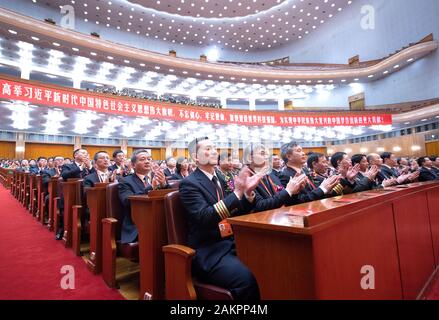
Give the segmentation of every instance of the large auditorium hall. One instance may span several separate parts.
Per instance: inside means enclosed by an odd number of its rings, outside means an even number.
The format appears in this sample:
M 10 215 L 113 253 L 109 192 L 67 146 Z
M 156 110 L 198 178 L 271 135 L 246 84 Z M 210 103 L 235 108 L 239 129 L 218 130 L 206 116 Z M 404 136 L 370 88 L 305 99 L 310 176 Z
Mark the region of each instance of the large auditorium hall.
M 276 312 L 299 300 L 432 300 L 439 300 L 439 51 L 439 0 L 12 0 L 0 1 L 0 300 L 114 300 L 115 307 L 130 300 L 148 300 L 168 316 L 206 318 L 214 314 L 273 319 Z M 275 299 L 282 303 L 276 311 Z

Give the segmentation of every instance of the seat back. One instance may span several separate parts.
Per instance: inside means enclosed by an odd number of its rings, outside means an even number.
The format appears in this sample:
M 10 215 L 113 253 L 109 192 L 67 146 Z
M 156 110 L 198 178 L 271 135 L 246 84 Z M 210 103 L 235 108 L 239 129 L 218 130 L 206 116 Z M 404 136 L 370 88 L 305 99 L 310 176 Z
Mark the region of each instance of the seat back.
M 115 218 L 118 222 L 116 226 L 116 239 L 119 240 L 121 233 L 121 228 L 123 216 L 123 210 L 121 202 L 119 196 L 119 184 L 117 181 L 106 186 L 106 196 L 107 218 Z
M 167 194 L 164 199 L 165 205 L 166 224 L 167 226 L 168 244 L 179 244 L 186 245 L 187 241 L 188 228 L 186 218 L 186 212 L 184 207 L 180 199 L 179 191 L 174 191 Z
M 178 180 L 169 180 L 168 183 L 171 189 L 178 189 L 179 187 L 179 185 L 180 181 Z

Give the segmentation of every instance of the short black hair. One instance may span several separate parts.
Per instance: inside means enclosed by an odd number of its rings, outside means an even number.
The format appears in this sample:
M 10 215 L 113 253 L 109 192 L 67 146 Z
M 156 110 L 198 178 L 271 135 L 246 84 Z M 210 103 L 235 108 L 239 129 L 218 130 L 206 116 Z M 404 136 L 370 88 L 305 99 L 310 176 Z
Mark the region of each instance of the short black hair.
M 308 168 L 312 170 L 314 169 L 314 165 L 313 164 L 314 162 L 318 163 L 319 159 L 323 157 L 325 157 L 325 155 L 321 153 L 317 153 L 313 152 L 308 155 L 307 164 Z
M 336 152 L 336 153 L 332 155 L 331 160 L 331 164 L 335 170 L 338 166 L 338 163 L 342 161 L 344 156 L 348 153 L 342 152 Z
M 426 161 L 425 159 L 429 157 L 425 156 L 421 156 L 423 157 L 419 157 L 417 160 L 417 164 L 418 162 L 419 167 L 422 167 Z
M 384 163 L 386 159 L 391 159 L 389 158 L 393 155 L 392 154 L 391 152 L 384 152 L 380 155 Z
M 117 155 L 121 153 L 125 154 L 123 150 L 115 150 L 112 155 L 113 159 L 117 157 Z
M 104 153 L 108 155 L 108 152 L 102 150 L 97 152 L 96 152 L 93 159 L 95 160 L 93 161 L 97 161 L 98 160 L 98 156 L 100 153 Z
M 287 163 L 288 160 L 287 155 L 289 155 L 293 150 L 295 148 L 298 146 L 297 142 L 293 141 L 290 142 L 285 144 L 281 146 L 281 157 L 284 162 Z
M 195 139 L 191 141 L 188 145 L 188 149 L 190 158 L 192 158 L 192 154 L 197 153 L 198 149 L 198 143 L 205 140 L 206 140 L 210 139 L 206 136 L 206 137 L 195 138 Z
M 149 154 L 148 150 L 144 149 L 137 149 L 139 150 L 135 150 L 132 154 L 131 158 L 131 162 L 133 165 L 137 162 L 137 158 L 138 154 L 143 153 L 147 153 Z
M 83 149 L 81 148 L 77 148 L 79 149 L 75 149 L 73 152 L 73 158 L 75 158 L 76 154 L 81 150 Z
M 434 155 L 435 156 L 431 156 L 430 159 L 433 163 L 434 162 L 436 161 L 438 157 Z
M 365 154 L 356 154 L 351 157 L 352 165 L 359 164 L 363 158 L 363 157 L 367 157 L 366 156 Z

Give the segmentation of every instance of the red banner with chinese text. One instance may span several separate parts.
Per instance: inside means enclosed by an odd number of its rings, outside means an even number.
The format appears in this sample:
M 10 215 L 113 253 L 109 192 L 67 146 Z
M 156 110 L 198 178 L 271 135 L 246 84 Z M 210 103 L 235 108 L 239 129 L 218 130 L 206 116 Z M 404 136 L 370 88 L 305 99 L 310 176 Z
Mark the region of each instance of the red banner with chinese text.
M 388 114 L 363 113 L 359 114 L 353 114 L 345 113 L 326 115 L 319 113 L 305 113 L 258 111 L 200 108 L 179 104 L 120 97 L 109 95 L 93 93 L 81 90 L 58 88 L 52 86 L 36 85 L 32 83 L 0 79 L 0 99 L 20 100 L 34 104 L 52 107 L 71 108 L 78 110 L 87 110 L 118 115 L 137 116 L 144 116 L 149 118 L 178 121 L 192 121 L 225 124 L 232 124 L 252 126 L 266 125 L 281 126 L 361 126 L 384 125 L 392 124 L 392 116 Z

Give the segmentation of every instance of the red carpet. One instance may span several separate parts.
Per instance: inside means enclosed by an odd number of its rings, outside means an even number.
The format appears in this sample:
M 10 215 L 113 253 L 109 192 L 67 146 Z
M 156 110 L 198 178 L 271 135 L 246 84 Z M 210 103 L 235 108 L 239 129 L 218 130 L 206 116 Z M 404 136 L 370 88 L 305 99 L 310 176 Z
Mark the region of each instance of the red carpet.
M 106 286 L 100 275 L 93 275 L 87 268 L 82 258 L 74 256 L 72 250 L 64 248 L 62 242 L 54 240 L 54 234 L 50 232 L 33 218 L 15 198 L 1 185 L 0 188 L 0 300 L 30 300 L 34 299 L 55 300 L 61 300 L 65 299 L 74 300 L 121 300 L 125 298 L 115 289 L 111 289 Z M 61 288 L 61 279 L 66 275 L 61 273 L 61 269 L 65 264 L 74 267 L 75 279 L 75 289 L 69 289 L 65 290 Z

